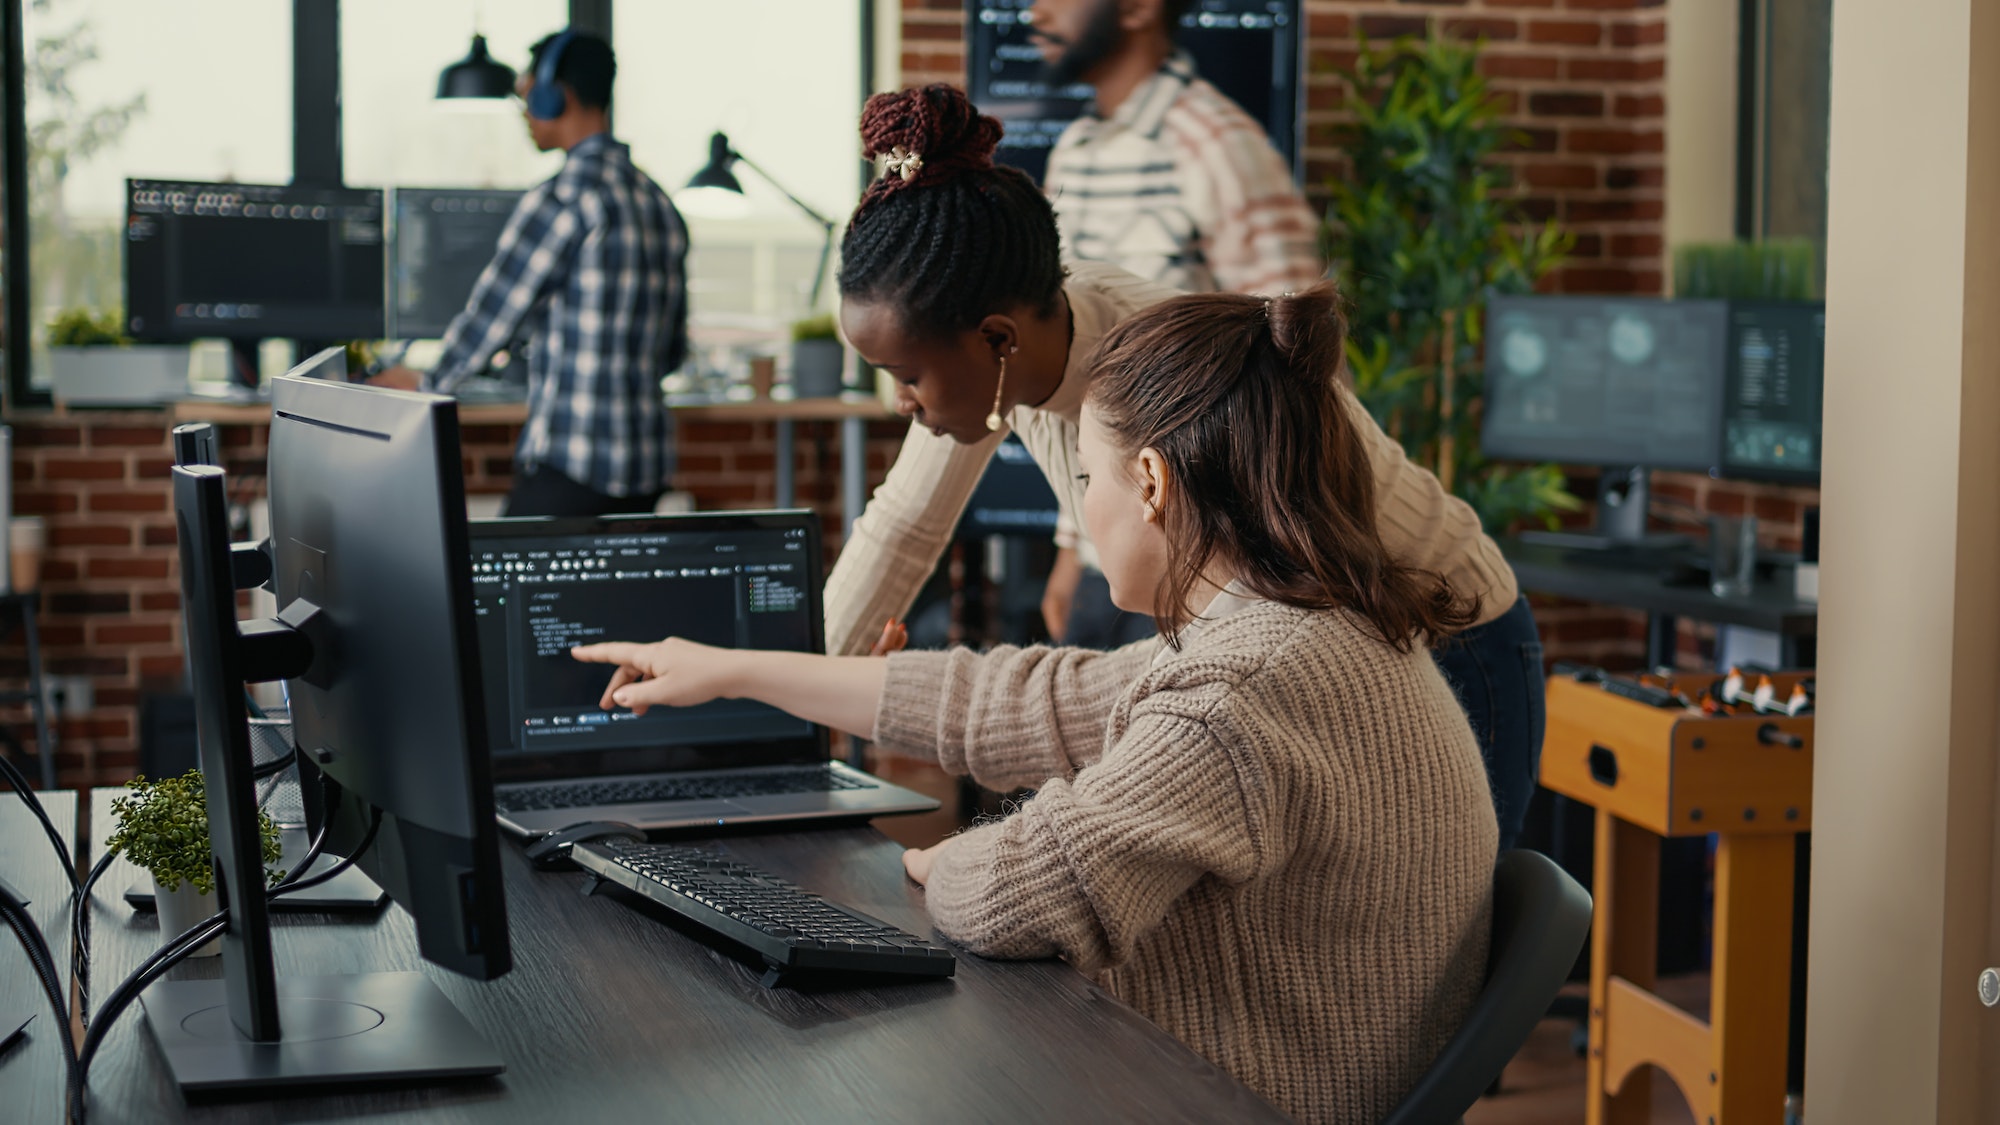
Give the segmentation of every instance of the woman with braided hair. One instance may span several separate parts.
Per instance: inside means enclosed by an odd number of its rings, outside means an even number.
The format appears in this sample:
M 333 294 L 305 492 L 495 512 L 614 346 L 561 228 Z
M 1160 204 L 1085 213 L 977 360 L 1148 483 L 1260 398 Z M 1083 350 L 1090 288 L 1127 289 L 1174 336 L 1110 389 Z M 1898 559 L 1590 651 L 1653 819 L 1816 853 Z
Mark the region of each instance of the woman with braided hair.
M 1056 539 L 1093 561 L 1094 548 L 1076 532 L 1082 491 L 1077 463 L 1077 418 L 1091 379 L 1085 360 L 1115 326 L 1176 292 L 1099 263 L 1061 262 L 1054 211 L 1025 174 L 992 161 L 1002 129 L 952 86 L 936 85 L 871 97 L 860 124 L 865 156 L 880 161 L 883 172 L 864 194 L 842 238 L 840 324 L 850 345 L 897 381 L 898 410 L 915 421 L 896 462 L 854 526 L 826 586 L 828 653 L 866 654 L 890 622 L 904 614 L 940 557 L 990 457 L 1008 432 L 1015 432 L 1049 479 L 1063 513 Z M 1533 789 L 1543 728 L 1542 648 L 1511 569 L 1468 505 L 1445 492 L 1433 474 L 1413 464 L 1343 386 L 1337 394 L 1368 454 L 1381 539 L 1398 562 L 1444 575 L 1472 613 L 1471 627 L 1436 656 L 1479 737 L 1500 821 L 1502 847 L 1513 845 Z
M 937 928 L 978 955 L 1000 958 L 1061 957 L 1288 1113 L 1309 1122 L 1376 1123 L 1418 1080 L 1468 1014 L 1485 978 L 1497 830 L 1476 740 L 1428 648 L 1470 621 L 1471 608 L 1440 575 L 1395 560 L 1379 534 L 1366 417 L 1347 408 L 1339 377 L 1342 330 L 1331 285 L 1294 296 L 1182 295 L 1136 313 L 1098 344 L 1078 425 L 1081 513 L 1119 607 L 1158 615 L 1164 635 L 1110 652 L 1044 646 L 849 656 L 711 648 L 681 640 L 579 647 L 576 658 L 617 666 L 601 699 L 606 709 L 698 705 L 719 697 L 753 699 L 936 763 L 995 789 L 1038 788 L 1012 815 L 903 856 Z

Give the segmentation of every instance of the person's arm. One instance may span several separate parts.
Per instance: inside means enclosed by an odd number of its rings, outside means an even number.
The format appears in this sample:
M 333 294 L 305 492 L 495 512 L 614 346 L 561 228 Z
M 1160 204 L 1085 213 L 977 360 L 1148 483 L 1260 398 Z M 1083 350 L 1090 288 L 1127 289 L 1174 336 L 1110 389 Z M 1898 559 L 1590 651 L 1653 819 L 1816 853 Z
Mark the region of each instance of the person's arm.
M 439 360 L 427 380 L 433 389 L 447 392 L 487 365 L 493 355 L 509 344 L 522 321 L 550 287 L 566 277 L 576 246 L 580 243 L 583 226 L 578 209 L 559 200 L 554 185 L 545 185 L 526 196 L 503 230 L 494 258 L 481 273 L 464 309 L 448 326 Z
M 1005 429 L 970 447 L 912 424 L 895 464 L 868 502 L 841 551 L 824 589 L 826 652 L 837 655 L 868 653 L 887 620 L 903 616 L 938 560 Z
M 1048 579 L 1040 606 L 1045 625 L 1051 637 L 1059 643 L 1065 639 L 1067 625 L 1083 570 L 1080 554 L 1074 546 L 1061 546 L 1058 550 Z
M 1205 106 L 1187 109 L 1193 118 L 1173 134 L 1181 175 L 1201 227 L 1204 254 L 1219 287 L 1228 291 L 1274 295 L 1305 290 L 1325 276 L 1325 266 L 1318 253 L 1318 222 L 1282 159 L 1254 123 L 1211 116 Z
M 1101 758 L 1110 715 L 1119 698 L 1147 671 L 1160 642 L 1153 637 L 1110 652 L 1063 648 L 1001 646 L 980 654 L 961 648 L 943 652 L 906 652 L 890 657 L 873 726 L 875 741 L 886 750 L 935 760 L 948 774 L 968 774 L 981 785 L 999 792 L 1071 775 Z
M 1261 869 L 1268 833 L 1262 808 L 1247 796 L 1232 757 L 1201 721 L 1140 705 L 1116 745 L 1098 764 L 1069 781 L 1051 780 L 1015 814 L 998 823 L 969 831 L 905 859 L 926 884 L 926 907 L 942 933 L 982 956 L 1033 959 L 1057 954 L 1087 974 L 1120 964 L 1190 888 L 1208 876 L 1239 885 Z
M 803 719 L 864 738 L 873 738 L 877 701 L 882 697 L 886 660 L 879 657 L 830 657 L 807 653 L 718 648 L 676 638 L 650 643 L 613 642 L 574 647 L 570 654 L 579 661 L 616 666 L 598 704 L 604 709 L 624 707 L 642 715 L 653 706 L 689 707 L 720 698 L 746 698 L 769 704 Z

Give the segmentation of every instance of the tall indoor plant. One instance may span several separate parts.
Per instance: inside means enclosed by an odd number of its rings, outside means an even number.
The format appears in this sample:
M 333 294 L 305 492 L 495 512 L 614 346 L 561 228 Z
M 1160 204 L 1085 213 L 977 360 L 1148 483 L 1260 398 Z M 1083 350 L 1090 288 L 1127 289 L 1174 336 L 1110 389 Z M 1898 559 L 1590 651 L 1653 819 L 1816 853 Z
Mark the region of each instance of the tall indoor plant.
M 1449 490 L 1470 502 L 1489 531 L 1499 531 L 1523 517 L 1551 520 L 1554 512 L 1578 507 L 1556 466 L 1500 465 L 1481 457 L 1478 440 L 1483 381 L 1480 360 L 1486 294 L 1526 292 L 1568 252 L 1574 239 L 1551 223 L 1531 224 L 1504 189 L 1504 172 L 1490 161 L 1514 136 L 1500 118 L 1498 101 L 1477 69 L 1480 45 L 1441 39 L 1404 39 L 1378 49 L 1363 39 L 1354 67 L 1341 73 L 1354 123 L 1344 145 L 1352 165 L 1348 178 L 1333 181 L 1322 246 L 1350 304 L 1349 366 L 1361 401 L 1416 462 L 1432 467 Z

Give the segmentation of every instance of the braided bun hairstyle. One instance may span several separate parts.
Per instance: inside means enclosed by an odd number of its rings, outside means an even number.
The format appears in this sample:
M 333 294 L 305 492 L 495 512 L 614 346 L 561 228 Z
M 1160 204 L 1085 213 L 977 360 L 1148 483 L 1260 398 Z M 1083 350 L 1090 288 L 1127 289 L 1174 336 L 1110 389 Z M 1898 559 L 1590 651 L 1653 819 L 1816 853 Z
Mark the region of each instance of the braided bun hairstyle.
M 1129 454 L 1148 447 L 1159 452 L 1178 487 L 1178 500 L 1161 512 L 1170 563 L 1154 609 L 1164 634 L 1177 643 L 1189 594 L 1211 560 L 1225 560 L 1244 584 L 1261 597 L 1308 609 L 1349 609 L 1381 640 L 1399 651 L 1443 641 L 1477 620 L 1477 601 L 1461 603 L 1442 576 L 1402 564 L 1389 555 L 1378 532 L 1373 480 L 1361 414 L 1344 404 L 1340 373 L 1345 330 L 1337 291 L 1329 281 L 1299 294 L 1270 299 L 1224 293 L 1184 295 L 1153 306 L 1114 327 L 1089 360 L 1088 404 L 1115 444 Z
M 1024 305 L 1043 317 L 1055 313 L 1063 277 L 1054 213 L 1036 185 L 1019 169 L 994 164 L 993 156 L 1002 133 L 999 121 L 977 112 L 961 89 L 936 83 L 923 88 L 875 95 L 866 103 L 861 122 L 864 158 L 890 158 L 891 166 L 864 192 L 843 236 L 838 284 L 844 300 L 889 304 L 898 310 L 904 331 L 929 339 L 972 330 L 985 315 Z M 911 155 L 921 162 L 906 178 L 902 171 Z

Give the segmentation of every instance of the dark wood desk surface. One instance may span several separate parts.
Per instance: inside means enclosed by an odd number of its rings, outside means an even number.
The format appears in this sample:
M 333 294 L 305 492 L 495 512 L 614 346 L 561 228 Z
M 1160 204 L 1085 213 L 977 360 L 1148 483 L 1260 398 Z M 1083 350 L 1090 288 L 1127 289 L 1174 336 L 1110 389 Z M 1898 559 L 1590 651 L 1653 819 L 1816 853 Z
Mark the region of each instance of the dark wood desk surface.
M 0 1029 L 0 1037 L 12 1030 L 13 1017 L 35 1014 L 26 1039 L 0 1055 L 0 1118 L 27 1123 L 59 1122 L 64 1114 L 65 1074 L 59 1036 L 63 1031 L 14 933 L 0 925 L 0 1017 L 11 1025 Z M 70 966 L 70 881 L 40 824 L 13 790 L 0 790 L 0 875 L 31 901 L 30 911 L 47 940 L 63 980 L 68 982 Z M 74 851 L 78 802 L 75 793 L 54 792 L 38 794 L 57 828 Z
M 962 955 L 953 981 L 805 992 L 760 988 L 758 970 L 610 897 L 581 897 L 582 874 L 534 872 L 512 844 L 503 844 L 515 969 L 494 983 L 468 981 L 420 961 L 408 917 L 397 907 L 357 920 L 321 915 L 278 915 L 274 941 L 281 973 L 324 973 L 423 969 L 508 1061 L 500 1079 L 278 1099 L 182 1103 L 135 1005 L 108 1038 L 91 1074 L 93 1121 L 288 1122 L 360 1115 L 379 1120 L 552 1122 L 633 1118 L 723 1122 L 1009 1120 L 1284 1121 L 1280 1112 L 1074 971 L 1058 962 L 1002 963 Z M 901 873 L 899 847 L 869 828 L 726 838 L 726 850 L 822 894 L 916 932 L 930 932 L 920 893 Z M 132 914 L 117 898 L 136 873 L 121 864 L 107 871 L 93 921 L 93 990 L 103 995 L 159 941 L 153 916 Z M 219 958 L 176 968 L 178 979 L 219 976 Z M 102 839 L 107 815 L 93 816 L 93 834 Z
M 1593 563 L 1588 553 L 1508 539 L 1499 543 L 1523 590 L 1633 608 L 1645 612 L 1759 629 L 1794 637 L 1816 635 L 1817 605 L 1796 599 L 1788 570 L 1779 572 L 1779 578 L 1760 578 L 1748 596 L 1718 599 L 1704 584 L 1670 585 L 1661 578 L 1670 565 L 1666 559 L 1658 566 L 1637 565 L 1630 559 Z

